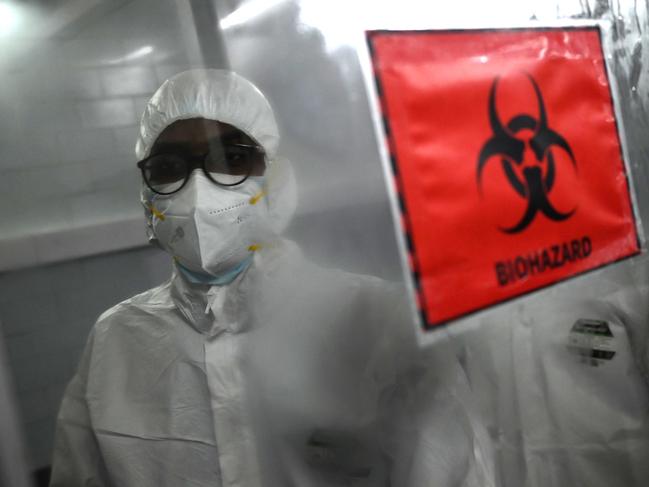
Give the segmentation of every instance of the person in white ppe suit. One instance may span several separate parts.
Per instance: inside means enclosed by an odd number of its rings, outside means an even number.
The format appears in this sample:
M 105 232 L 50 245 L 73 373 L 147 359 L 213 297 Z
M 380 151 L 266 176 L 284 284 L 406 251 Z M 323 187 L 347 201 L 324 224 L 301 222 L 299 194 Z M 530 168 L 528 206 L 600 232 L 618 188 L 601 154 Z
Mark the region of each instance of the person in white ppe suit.
M 472 385 L 476 404 L 483 412 L 482 417 L 494 439 L 497 482 L 501 487 L 640 487 L 649 485 L 649 411 L 647 336 L 647 304 L 649 276 L 646 256 L 608 269 L 579 288 L 567 282 L 514 310 L 508 309 L 506 315 L 485 319 L 472 336 L 465 336 L 467 374 Z
M 152 97 L 143 114 L 136 151 L 144 181 L 141 199 L 146 211 L 150 238 L 174 257 L 174 274 L 168 282 L 116 305 L 100 316 L 90 335 L 77 372 L 66 391 L 58 418 L 51 486 L 230 486 L 477 486 L 493 486 L 488 446 L 470 406 L 469 388 L 453 354 L 436 352 L 413 374 L 412 358 L 416 353 L 401 289 L 375 278 L 320 268 L 305 260 L 296 245 L 278 237 L 296 208 L 296 190 L 290 166 L 277 158 L 278 132 L 272 110 L 262 93 L 247 80 L 229 71 L 192 69 L 167 80 Z

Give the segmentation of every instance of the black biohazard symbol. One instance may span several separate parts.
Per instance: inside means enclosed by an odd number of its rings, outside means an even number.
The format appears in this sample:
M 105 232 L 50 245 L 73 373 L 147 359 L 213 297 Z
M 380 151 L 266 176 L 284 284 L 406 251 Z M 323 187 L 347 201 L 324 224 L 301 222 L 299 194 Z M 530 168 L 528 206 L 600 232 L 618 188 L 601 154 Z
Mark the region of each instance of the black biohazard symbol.
M 548 195 L 554 184 L 556 175 L 555 161 L 552 149 L 556 147 L 565 150 L 576 170 L 576 162 L 570 146 L 562 136 L 548 127 L 547 115 L 540 89 L 534 79 L 528 74 L 537 98 L 539 115 L 537 120 L 528 114 L 519 114 L 512 117 L 506 125 L 502 124 L 497 113 L 496 104 L 496 94 L 499 78 L 496 77 L 491 88 L 488 104 L 488 116 L 493 135 L 483 146 L 479 155 L 477 173 L 478 185 L 481 192 L 481 177 L 484 166 L 494 156 L 500 157 L 502 168 L 508 181 L 519 196 L 527 200 L 527 207 L 520 221 L 510 228 L 500 228 L 503 232 L 511 234 L 521 232 L 530 225 L 539 211 L 551 220 L 558 221 L 566 220 L 574 213 L 575 209 L 565 213 L 558 211 L 550 201 Z M 525 149 L 531 149 L 532 159 L 523 156 L 531 151 Z M 527 133 L 532 132 L 531 136 L 524 138 L 521 132 Z

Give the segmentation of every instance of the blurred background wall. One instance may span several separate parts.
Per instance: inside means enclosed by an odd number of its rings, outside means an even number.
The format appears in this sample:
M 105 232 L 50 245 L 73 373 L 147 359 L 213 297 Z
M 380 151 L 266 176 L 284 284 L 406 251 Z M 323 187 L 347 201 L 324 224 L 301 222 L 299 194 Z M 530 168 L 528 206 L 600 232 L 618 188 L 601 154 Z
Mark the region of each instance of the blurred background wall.
M 134 147 L 139 119 L 148 98 L 166 77 L 194 66 L 225 66 L 222 47 L 215 35 L 211 5 L 205 2 L 178 2 L 171 0 L 102 1 L 101 0 L 0 2 L 0 206 L 0 321 L 27 446 L 29 466 L 33 471 L 50 464 L 55 419 L 63 389 L 72 376 L 89 331 L 100 313 L 122 300 L 163 282 L 170 275 L 171 263 L 163 252 L 148 247 L 139 197 L 140 176 L 135 164 Z M 206 29 L 201 41 L 214 46 L 207 55 L 202 54 L 196 26 Z

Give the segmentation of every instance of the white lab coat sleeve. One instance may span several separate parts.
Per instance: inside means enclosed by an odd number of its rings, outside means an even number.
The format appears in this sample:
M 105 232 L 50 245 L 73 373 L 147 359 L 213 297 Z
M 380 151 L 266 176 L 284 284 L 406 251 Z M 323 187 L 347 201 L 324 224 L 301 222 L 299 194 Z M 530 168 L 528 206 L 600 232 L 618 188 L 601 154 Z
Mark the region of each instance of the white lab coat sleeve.
M 612 305 L 616 309 L 616 313 L 625 325 L 633 355 L 637 366 L 645 382 L 649 384 L 649 328 L 648 324 L 649 320 L 649 258 L 643 256 L 636 259 L 633 268 L 628 272 L 609 283 L 616 291 L 606 293 L 603 300 Z
M 493 453 L 490 439 L 473 406 L 472 394 L 464 372 L 455 354 L 443 349 L 419 354 L 417 364 L 400 379 L 407 391 L 404 400 L 404 406 L 394 419 L 399 422 L 398 441 L 392 486 L 422 487 L 428 485 L 474 487 L 495 487 Z
M 93 330 L 89 337 L 76 373 L 67 387 L 63 397 L 57 421 L 53 452 L 52 471 L 50 487 L 72 487 L 81 486 L 106 487 L 111 485 L 107 475 L 97 440 L 92 428 L 87 401 L 86 391 L 95 335 Z
M 391 461 L 390 485 L 400 487 L 450 486 L 457 487 L 496 487 L 492 443 L 475 407 L 470 386 L 451 340 L 442 340 L 433 347 L 421 348 L 417 345 L 409 312 L 403 300 L 384 299 L 393 305 L 383 315 L 383 336 L 376 348 L 368 375 L 376 383 L 380 393 L 383 449 Z

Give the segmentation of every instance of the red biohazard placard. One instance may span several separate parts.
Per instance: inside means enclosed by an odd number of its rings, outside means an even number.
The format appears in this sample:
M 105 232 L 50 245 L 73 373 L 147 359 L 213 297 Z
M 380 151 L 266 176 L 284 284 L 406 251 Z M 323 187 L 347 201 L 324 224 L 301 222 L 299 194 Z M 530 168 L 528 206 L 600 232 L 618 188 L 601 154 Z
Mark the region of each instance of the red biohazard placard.
M 488 306 L 638 253 L 639 244 L 610 88 L 603 55 L 599 27 L 450 31 L 369 31 L 367 35 L 388 145 L 409 261 L 423 323 L 427 329 Z

